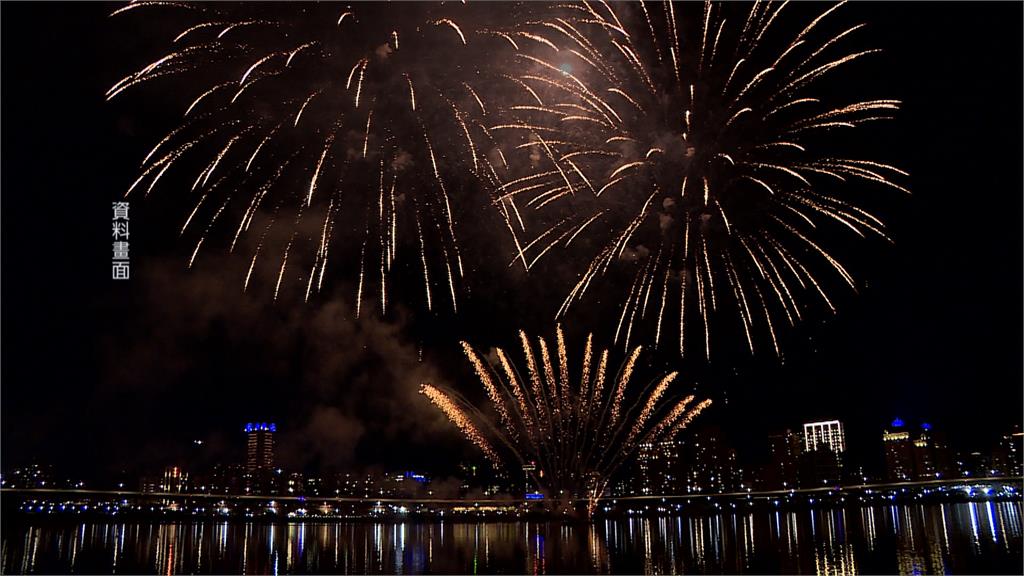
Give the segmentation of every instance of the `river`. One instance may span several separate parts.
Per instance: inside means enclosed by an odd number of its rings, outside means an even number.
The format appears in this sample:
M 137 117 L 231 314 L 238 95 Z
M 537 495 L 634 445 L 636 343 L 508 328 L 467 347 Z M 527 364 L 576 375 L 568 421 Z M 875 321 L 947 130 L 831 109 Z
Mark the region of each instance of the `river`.
M 345 574 L 500 573 L 794 573 L 823 574 L 1022 573 L 1022 518 L 1021 501 L 848 507 L 691 516 L 638 517 L 573 524 L 550 522 L 296 522 L 275 524 L 244 522 L 129 522 L 5 521 L 2 537 L 2 573 L 254 573 L 341 573 Z

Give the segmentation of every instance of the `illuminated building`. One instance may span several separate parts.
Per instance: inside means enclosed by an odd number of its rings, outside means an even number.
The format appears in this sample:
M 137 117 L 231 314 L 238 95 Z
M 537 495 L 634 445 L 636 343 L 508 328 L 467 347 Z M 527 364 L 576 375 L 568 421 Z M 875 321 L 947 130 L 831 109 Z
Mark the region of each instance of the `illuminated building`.
M 275 423 L 247 423 L 244 429 L 247 436 L 246 469 L 245 480 L 246 492 L 252 494 L 270 494 L 278 492 L 280 471 L 274 469 L 274 434 L 276 430 Z
M 3 476 L 2 482 L 3 488 L 39 488 L 54 487 L 54 468 L 50 465 L 32 464 L 24 467 L 15 469 L 10 473 Z
M 170 493 L 179 493 L 187 491 L 188 474 L 177 466 L 170 466 L 165 468 L 159 487 L 159 492 Z
M 991 476 L 992 465 L 991 461 L 986 454 L 978 451 L 967 453 L 961 453 L 957 461 L 957 466 L 960 476 L 964 478 L 981 478 Z
M 885 452 L 886 470 L 886 479 L 893 482 L 910 480 L 914 474 L 914 449 L 909 431 L 904 428 L 904 422 L 898 418 L 891 423 L 892 431 L 884 429 L 882 439 Z
M 803 442 L 800 434 L 787 429 L 783 432 L 768 436 L 770 459 L 763 475 L 764 489 L 784 489 L 798 487 L 799 473 L 799 459 L 802 452 L 802 446 Z
M 841 482 L 842 472 L 842 456 L 845 451 L 845 436 L 842 423 L 836 420 L 807 423 L 803 425 L 804 450 L 800 457 L 800 465 L 799 478 L 801 487 L 818 487 L 826 485 L 837 485 Z
M 274 441 L 273 436 L 277 426 L 273 423 L 247 423 L 244 430 L 247 435 L 247 471 L 252 472 L 263 469 L 272 469 L 274 465 Z
M 945 455 L 948 451 L 946 450 L 939 434 L 932 431 L 932 425 L 923 422 L 918 436 L 914 441 L 914 478 L 918 480 L 931 480 L 944 478 L 949 476 L 950 466 L 947 465 Z
M 999 443 L 993 451 L 992 467 L 998 475 L 1007 476 L 1022 476 L 1022 453 L 1024 453 L 1024 435 L 1021 431 L 1019 425 L 1015 425 L 1011 431 L 1001 436 Z
M 461 494 L 467 494 L 479 490 L 485 494 L 496 494 L 504 492 L 519 492 L 521 487 L 517 482 L 513 488 L 508 471 L 501 467 L 494 467 L 485 462 L 466 461 L 459 463 L 458 468 L 462 482 L 460 488 Z M 513 474 L 517 479 L 519 474 Z
M 1011 460 L 1010 461 L 1011 468 L 1013 475 L 1022 475 L 1022 456 L 1024 456 L 1024 432 L 1021 433 L 1020 426 L 1015 426 L 1014 432 L 1004 438 L 1010 445 L 1009 451 Z
M 636 476 L 637 485 L 636 489 L 639 494 L 646 495 L 665 495 L 681 493 L 682 479 L 683 474 L 680 468 L 680 455 L 681 443 L 673 440 L 667 440 L 662 442 L 642 444 L 637 456 L 637 464 L 638 472 Z
M 845 450 L 845 437 L 842 424 L 837 420 L 827 421 L 807 423 L 803 424 L 803 432 L 805 452 L 812 452 L 823 448 L 827 448 L 836 454 L 842 454 Z
M 240 494 L 245 492 L 245 484 L 246 476 L 244 467 L 240 464 L 216 464 L 207 484 L 207 488 L 204 491 L 211 493 L 234 494 Z
M 304 479 L 304 494 L 315 496 L 320 495 L 323 489 L 323 483 L 322 478 L 315 476 L 309 476 Z
M 295 472 L 289 474 L 287 478 L 287 486 L 286 495 L 305 495 L 305 479 L 303 473 Z
M 943 440 L 942 435 L 934 431 L 929 423 L 922 423 L 916 437 L 909 429 L 904 427 L 904 422 L 898 418 L 891 423 L 892 430 L 884 430 L 882 438 L 885 452 L 886 468 L 886 479 L 890 481 L 931 480 L 951 477 L 952 465 L 950 453 Z
M 533 493 L 536 491 L 536 487 L 533 481 L 533 475 L 537 469 L 535 462 L 530 462 L 523 465 L 522 469 L 524 476 L 524 494 Z
M 688 493 L 720 493 L 739 489 L 741 484 L 741 473 L 736 463 L 736 452 L 722 443 L 720 431 L 717 427 L 709 427 L 695 433 L 681 444 L 682 448 L 680 461 L 683 465 L 682 484 L 678 491 Z

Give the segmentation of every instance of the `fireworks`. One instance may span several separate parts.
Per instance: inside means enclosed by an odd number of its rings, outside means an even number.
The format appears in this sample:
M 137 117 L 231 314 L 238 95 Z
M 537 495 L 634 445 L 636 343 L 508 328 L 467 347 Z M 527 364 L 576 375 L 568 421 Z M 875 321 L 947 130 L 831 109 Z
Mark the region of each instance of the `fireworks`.
M 383 312 L 395 297 L 397 269 L 410 269 L 420 277 L 419 297 L 426 307 L 456 311 L 466 269 L 458 236 L 457 213 L 474 210 L 465 190 L 486 192 L 515 243 L 511 261 L 529 269 L 561 248 L 583 253 L 580 275 L 557 311 L 561 317 L 614 271 L 629 274 L 619 290 L 615 340 L 625 348 L 641 336 L 658 346 L 676 339 L 681 354 L 693 343 L 710 360 L 714 318 L 733 319 L 751 351 L 763 336 L 778 354 L 778 330 L 801 320 L 812 297 L 835 309 L 831 292 L 837 280 L 855 289 L 856 281 L 827 241 L 841 232 L 888 239 L 882 220 L 863 205 L 872 187 L 904 190 L 905 171 L 843 150 L 849 131 L 890 117 L 901 105 L 896 99 L 841 98 L 832 77 L 879 51 L 855 47 L 861 25 L 841 26 L 841 5 L 805 17 L 806 6 L 779 4 L 574 3 L 503 7 L 487 18 L 465 6 L 419 4 L 397 13 L 378 5 L 294 7 L 149 1 L 131 4 L 114 14 L 160 9 L 185 16 L 166 53 L 110 87 L 108 98 L 170 77 L 187 80 L 182 122 L 150 151 L 128 193 L 149 195 L 161 182 L 174 187 L 185 177 L 189 208 L 180 232 L 195 237 L 189 267 L 215 243 L 208 237 L 224 228 L 229 251 L 249 252 L 243 290 L 263 280 L 275 295 L 299 283 L 307 300 L 323 288 L 329 265 L 352 273 L 357 314 L 365 301 L 376 300 Z
M 246 291 L 260 280 L 260 270 L 271 269 L 274 298 L 294 282 L 308 299 L 322 289 L 328 266 L 343 267 L 354 279 L 357 314 L 364 301 L 375 300 L 383 312 L 393 298 L 396 268 L 419 270 L 422 302 L 429 309 L 443 307 L 456 312 L 464 271 L 453 207 L 462 182 L 482 168 L 476 141 L 487 128 L 469 118 L 485 105 L 472 83 L 478 78 L 471 67 L 451 63 L 494 35 L 464 30 L 457 21 L 465 6 L 410 5 L 397 8 L 366 4 L 350 6 L 255 4 L 188 4 L 161 1 L 132 3 L 112 15 L 150 11 L 180 22 L 181 30 L 169 37 L 169 52 L 114 84 L 107 93 L 108 100 L 144 86 L 165 87 L 170 77 L 174 91 L 189 95 L 182 103 L 182 122 L 152 148 L 126 195 L 146 195 L 173 177 L 186 178 L 192 190 L 182 190 L 190 206 L 181 233 L 196 231 L 190 266 L 213 244 L 208 237 L 224 228 L 222 242 L 230 252 L 249 251 L 248 272 L 241 287 Z
M 538 209 L 546 206 L 556 211 L 531 242 L 523 244 L 517 260 L 527 269 L 555 247 L 565 248 L 582 238 L 593 239 L 597 247 L 558 312 L 562 315 L 616 265 L 631 270 L 633 279 L 620 302 L 615 340 L 626 348 L 643 327 L 658 345 L 677 333 L 679 353 L 686 353 L 688 338 L 695 336 L 702 356 L 710 360 L 715 313 L 736 317 L 751 353 L 763 333 L 778 355 L 777 329 L 802 319 L 805 294 L 814 294 L 834 311 L 827 276 L 834 275 L 855 290 L 854 278 L 823 242 L 839 230 L 888 239 L 881 220 L 861 206 L 870 186 L 908 191 L 897 181 L 908 174 L 885 163 L 863 159 L 843 149 L 851 130 L 890 117 L 901 103 L 887 99 L 856 99 L 835 103 L 837 73 L 879 51 L 851 48 L 862 25 L 837 26 L 841 4 L 801 20 L 802 6 L 764 2 L 729 4 L 581 2 L 553 7 L 543 18 L 521 25 L 542 41 L 515 56 L 519 66 L 513 80 L 519 102 L 509 105 L 495 126 L 529 161 L 508 159 L 518 172 L 499 185 L 499 197 Z M 855 199 L 843 192 L 858 183 Z
M 634 383 L 634 372 L 642 348 L 635 348 L 622 368 L 606 386 L 609 351 L 605 349 L 595 355 L 592 337 L 588 336 L 579 367 L 570 366 L 563 331 L 558 327 L 553 353 L 546 339 L 539 338 L 535 345 L 524 332 L 519 334 L 526 363 L 526 383 L 503 349 L 495 349 L 499 369 L 489 366 L 468 343 L 461 343 L 482 384 L 492 410 L 481 409 L 455 391 L 441 389 L 431 384 L 423 384 L 421 391 L 494 463 L 518 472 L 527 462 L 536 464 L 533 480 L 550 494 L 585 499 L 590 511 L 615 474 L 643 445 L 673 438 L 698 414 L 710 404 L 710 399 L 694 404 L 694 395 L 680 397 L 669 391 L 678 374 L 672 371 L 642 388 Z

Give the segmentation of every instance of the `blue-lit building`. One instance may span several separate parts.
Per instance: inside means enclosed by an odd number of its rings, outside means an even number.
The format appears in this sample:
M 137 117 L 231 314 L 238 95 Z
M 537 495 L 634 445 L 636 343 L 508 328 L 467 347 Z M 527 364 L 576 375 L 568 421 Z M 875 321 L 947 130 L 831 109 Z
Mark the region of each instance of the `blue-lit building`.
M 262 469 L 269 470 L 274 468 L 274 440 L 273 436 L 276 431 L 276 423 L 247 423 L 244 429 L 247 435 L 247 451 L 246 470 L 251 473 Z
M 932 425 L 926 422 L 921 424 L 916 431 L 906 426 L 903 420 L 895 418 L 888 429 L 883 430 L 883 443 L 885 451 L 886 469 L 886 480 L 891 481 L 930 480 L 949 478 L 953 475 L 951 454 L 941 434 L 933 429 Z
M 886 480 L 891 482 L 911 480 L 914 476 L 914 449 L 910 431 L 906 429 L 903 420 L 895 418 L 888 429 L 884 429 L 882 438 L 885 453 L 886 471 Z
M 279 476 L 274 469 L 274 434 L 276 430 L 276 424 L 263 422 L 249 423 L 243 428 L 247 438 L 246 476 L 246 492 L 253 494 L 270 494 L 277 492 Z

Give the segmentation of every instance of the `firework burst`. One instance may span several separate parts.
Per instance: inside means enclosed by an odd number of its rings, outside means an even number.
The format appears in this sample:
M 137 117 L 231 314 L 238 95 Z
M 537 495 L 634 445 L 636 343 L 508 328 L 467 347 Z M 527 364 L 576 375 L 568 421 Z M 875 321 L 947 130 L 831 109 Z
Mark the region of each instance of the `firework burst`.
M 175 172 L 185 173 L 188 209 L 180 232 L 196 235 L 189 267 L 213 242 L 208 238 L 216 230 L 230 253 L 248 250 L 248 271 L 242 284 L 245 291 L 261 281 L 259 269 L 272 269 L 265 283 L 275 297 L 291 283 L 308 299 L 322 289 L 329 266 L 342 267 L 352 277 L 357 311 L 372 298 L 385 312 L 397 283 L 395 269 L 402 268 L 421 277 L 420 299 L 427 308 L 456 310 L 465 270 L 458 240 L 454 198 L 483 166 L 476 140 L 485 136 L 486 126 L 469 118 L 485 115 L 485 103 L 473 86 L 478 74 L 458 61 L 494 34 L 463 30 L 457 19 L 470 8 L 435 4 L 404 5 L 401 9 L 379 5 L 188 4 L 147 0 L 120 8 L 114 15 L 156 10 L 180 24 L 167 53 L 114 84 L 107 93 L 108 100 L 147 86 L 187 94 L 181 105 L 182 121 L 143 160 L 141 173 L 125 195 L 147 195 Z
M 533 342 L 524 332 L 519 333 L 526 369 L 522 374 L 501 347 L 494 351 L 495 367 L 486 362 L 468 342 L 461 345 L 481 382 L 491 408 L 479 408 L 461 394 L 425 382 L 420 389 L 495 465 L 516 472 L 527 464 L 534 464 L 533 480 L 550 495 L 587 500 L 589 513 L 618 469 L 629 462 L 643 444 L 672 439 L 684 429 L 692 419 L 710 404 L 710 400 L 694 403 L 694 395 L 681 397 L 669 391 L 679 373 L 671 372 L 641 387 L 634 384 L 634 372 L 642 349 L 636 346 L 618 373 L 608 374 L 609 350 L 595 351 L 591 335 L 587 337 L 579 365 L 571 367 L 562 328 L 558 327 L 553 347 L 542 337 Z
M 809 296 L 836 310 L 828 289 L 834 275 L 855 290 L 854 277 L 824 243 L 841 229 L 861 237 L 873 235 L 889 241 L 882 221 L 860 205 L 871 186 L 908 192 L 898 180 L 908 174 L 895 167 L 842 151 L 852 129 L 891 117 L 901 103 L 888 99 L 841 99 L 842 90 L 823 86 L 832 76 L 880 51 L 852 48 L 863 25 L 837 26 L 841 4 L 808 16 L 804 6 L 765 2 L 735 4 L 654 2 L 630 3 L 580 2 L 553 7 L 545 17 L 522 25 L 545 41 L 516 56 L 520 71 L 514 76 L 519 102 L 504 108 L 502 121 L 491 129 L 506 135 L 506 146 L 530 158 L 511 162 L 520 172 L 498 185 L 498 197 L 557 212 L 521 250 L 516 261 L 528 268 L 552 250 L 588 240 L 596 249 L 557 313 L 561 316 L 616 265 L 631 270 L 633 280 L 620 301 L 615 341 L 626 347 L 643 326 L 657 345 L 678 336 L 678 351 L 684 355 L 693 336 L 703 357 L 711 359 L 713 316 L 726 314 L 738 320 L 751 353 L 763 333 L 778 355 L 777 331 L 782 324 L 793 325 L 801 319 Z

